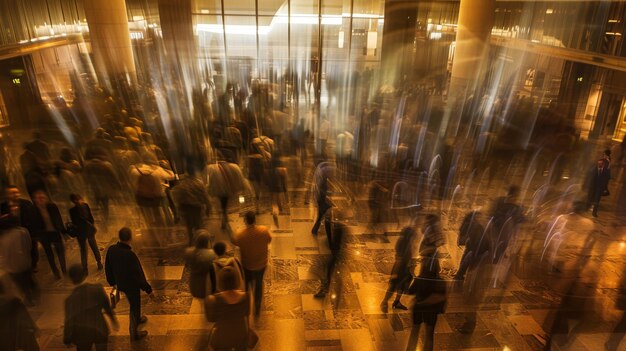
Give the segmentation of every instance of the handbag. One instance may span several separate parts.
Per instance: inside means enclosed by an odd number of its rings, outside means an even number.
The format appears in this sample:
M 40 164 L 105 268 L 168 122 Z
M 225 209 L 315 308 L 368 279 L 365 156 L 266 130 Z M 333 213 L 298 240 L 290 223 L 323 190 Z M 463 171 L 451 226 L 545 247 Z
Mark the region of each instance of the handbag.
M 110 300 L 112 309 L 116 309 L 115 308 L 117 304 L 120 300 L 120 293 L 119 291 L 115 286 L 111 291 L 109 295 Z
M 78 232 L 77 227 L 71 222 L 69 222 L 65 224 L 66 230 L 66 234 L 73 238 L 75 238 L 78 236 Z

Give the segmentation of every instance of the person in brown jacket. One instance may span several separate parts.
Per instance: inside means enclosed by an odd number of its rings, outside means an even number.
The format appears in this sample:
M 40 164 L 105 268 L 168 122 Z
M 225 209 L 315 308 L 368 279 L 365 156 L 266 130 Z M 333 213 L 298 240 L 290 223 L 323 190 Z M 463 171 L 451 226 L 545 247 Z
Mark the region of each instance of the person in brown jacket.
M 242 263 L 244 270 L 246 285 L 247 290 L 254 289 L 255 316 L 259 316 L 263 293 L 263 277 L 268 262 L 269 252 L 269 245 L 272 239 L 271 235 L 267 227 L 256 225 L 256 215 L 252 210 L 245 213 L 244 220 L 246 227 L 240 230 L 232 239 L 232 243 L 240 248 Z

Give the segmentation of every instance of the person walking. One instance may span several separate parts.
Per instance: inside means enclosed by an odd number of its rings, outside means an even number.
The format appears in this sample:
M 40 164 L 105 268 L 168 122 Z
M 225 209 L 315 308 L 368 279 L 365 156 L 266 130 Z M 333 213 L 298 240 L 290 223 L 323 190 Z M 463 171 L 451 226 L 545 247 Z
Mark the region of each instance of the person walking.
M 249 184 L 245 178 L 240 168 L 236 163 L 228 162 L 223 155 L 218 154 L 219 159 L 217 163 L 207 165 L 205 170 L 208 180 L 208 194 L 219 199 L 222 215 L 222 222 L 221 229 L 226 230 L 230 232 L 230 226 L 228 220 L 228 206 L 229 200 L 244 193 L 249 194 L 253 194 Z
M 473 210 L 466 215 L 459 230 L 458 245 L 461 246 L 466 246 L 460 261 L 459 268 L 455 275 L 455 281 L 459 282 L 463 281 L 468 270 L 477 263 L 484 254 L 490 250 L 489 245 L 490 244 L 489 237 L 485 235 L 485 231 L 484 227 L 481 223 L 482 215 L 479 211 Z
M 18 187 L 14 185 L 8 185 L 5 190 L 6 200 L 0 204 L 0 215 L 10 215 L 17 218 L 20 226 L 28 230 L 31 240 L 31 248 L 30 255 L 33 272 L 36 272 L 37 265 L 39 257 L 38 244 L 39 241 L 34 232 L 32 227 L 35 208 L 31 201 L 21 198 L 21 193 Z M 4 217 L 4 219 L 9 219 L 12 217 Z
M 189 242 L 189 246 L 192 246 L 194 241 L 194 232 L 202 226 L 203 214 L 209 215 L 211 206 L 207 191 L 205 186 L 195 172 L 191 171 L 188 176 L 181 179 L 172 190 L 172 194 L 178 211 L 185 222 Z
M 415 302 L 412 309 L 413 324 L 406 350 L 413 351 L 417 349 L 421 325 L 425 324 L 425 330 L 423 346 L 423 351 L 432 351 L 434 344 L 434 332 L 439 313 L 440 314 L 444 313 L 447 299 L 446 294 L 446 284 L 441 277 L 439 273 L 440 267 L 436 252 L 423 258 L 420 268 L 420 273 L 409 289 L 409 293 L 415 296 Z
M 47 195 L 44 191 L 38 190 L 33 195 L 34 202 L 36 208 L 34 212 L 34 219 L 32 227 L 36 237 L 41 241 L 43 247 L 52 272 L 57 279 L 62 279 L 55 262 L 53 247 L 57 255 L 62 273 L 66 274 L 66 268 L 65 249 L 63 241 L 63 235 L 65 232 L 65 227 L 59 210 L 56 204 L 50 201 Z
M 195 248 L 188 248 L 185 253 L 185 258 L 190 270 L 189 288 L 192 296 L 196 298 L 205 298 L 207 294 L 207 280 L 211 274 L 211 270 L 213 265 L 213 261 L 218 257 L 215 251 L 209 248 L 210 236 L 207 234 L 199 234 L 196 239 Z
M 381 310 L 384 314 L 388 312 L 388 302 L 392 295 L 396 292 L 396 297 L 392 305 L 393 309 L 408 310 L 408 308 L 401 303 L 401 298 L 404 291 L 408 286 L 411 283 L 412 277 L 410 269 L 410 265 L 412 258 L 412 247 L 416 237 L 416 232 L 414 228 L 410 227 L 406 227 L 402 230 L 400 238 L 397 242 L 395 248 L 395 261 L 392 269 L 391 278 L 389 282 L 389 286 L 381 304 Z
M 106 351 L 108 342 L 109 330 L 103 314 L 108 316 L 115 331 L 119 328 L 119 324 L 103 286 L 97 283 L 85 283 L 86 273 L 81 265 L 76 264 L 69 267 L 69 275 L 72 282 L 75 286 L 72 292 L 65 300 L 65 316 L 63 342 L 69 347 L 73 344 L 78 351 L 90 351 L 95 344 L 96 351 Z
M 329 194 L 330 180 L 334 173 L 334 166 L 328 162 L 322 162 L 317 167 L 314 176 L 313 194 L 315 195 L 317 207 L 317 217 L 312 229 L 312 234 L 317 235 L 320 226 L 326 215 L 326 212 L 331 209 L 332 206 L 328 197 Z M 325 222 L 325 228 L 327 232 L 330 232 L 330 223 L 327 219 Z
M 8 214 L 0 217 L 0 270 L 6 271 L 24 296 L 24 303 L 28 306 L 34 306 L 39 299 L 39 290 L 33 275 L 31 261 L 31 239 L 27 230 L 19 226 L 19 218 Z
M 89 190 L 89 198 L 95 202 L 95 206 L 101 210 L 103 215 L 104 232 L 108 232 L 110 200 L 115 199 L 122 188 L 122 184 L 118 175 L 112 163 L 101 155 L 96 158 L 92 158 L 87 160 L 84 165 L 82 174 L 86 185 Z
M 323 298 L 328 294 L 332 280 L 333 275 L 337 272 L 337 277 L 339 280 L 342 276 L 338 267 L 345 260 L 346 248 L 344 247 L 347 234 L 347 228 L 343 221 L 349 217 L 347 211 L 341 210 L 336 213 L 335 220 L 332 224 L 330 220 L 325 221 L 328 223 L 326 232 L 328 244 L 331 254 L 326 266 L 325 277 L 322 278 L 319 290 L 314 295 L 315 298 Z M 340 282 L 335 284 L 340 289 L 334 294 L 339 297 L 340 297 L 342 285 Z M 339 298 L 335 300 L 338 307 Z
M 244 216 L 245 228 L 241 229 L 232 239 L 233 244 L 240 247 L 242 263 L 244 270 L 247 291 L 254 290 L 254 304 L 255 307 L 254 312 L 256 316 L 260 315 L 261 306 L 263 294 L 263 277 L 268 263 L 269 255 L 269 244 L 271 243 L 272 237 L 268 229 L 264 226 L 256 225 L 256 214 L 252 211 L 247 211 Z
M 69 211 L 71 221 L 76 231 L 76 237 L 79 243 L 82 267 L 85 273 L 88 274 L 87 253 L 86 245 L 88 243 L 92 251 L 97 264 L 98 270 L 102 270 L 103 266 L 101 262 L 101 257 L 95 237 L 97 230 L 94 224 L 94 220 L 89 206 L 80 195 L 76 194 L 70 195 L 70 199 L 74 206 Z
M 248 347 L 248 340 L 250 332 L 248 318 L 250 308 L 249 293 L 238 289 L 240 285 L 239 276 L 233 267 L 226 267 L 219 272 L 217 279 L 224 290 L 212 295 L 206 299 L 205 314 L 208 321 L 215 323 L 211 331 L 209 339 L 210 346 L 215 350 L 226 350 L 245 351 Z
M 37 339 L 38 328 L 29 313 L 24 304 L 18 297 L 8 294 L 5 284 L 0 279 L 0 351 L 12 351 L 16 350 L 33 351 L 38 351 L 39 347 Z
M 132 238 L 132 229 L 124 227 L 119 230 L 119 242 L 108 249 L 105 260 L 105 273 L 108 284 L 115 287 L 126 295 L 130 306 L 130 315 L 129 328 L 131 340 L 138 340 L 147 336 L 148 332 L 138 330 L 139 325 L 147 322 L 147 317 L 141 315 L 141 297 L 140 292 L 142 290 L 152 297 L 152 288 L 147 281 L 141 264 L 137 256 L 132 250 L 131 246 Z

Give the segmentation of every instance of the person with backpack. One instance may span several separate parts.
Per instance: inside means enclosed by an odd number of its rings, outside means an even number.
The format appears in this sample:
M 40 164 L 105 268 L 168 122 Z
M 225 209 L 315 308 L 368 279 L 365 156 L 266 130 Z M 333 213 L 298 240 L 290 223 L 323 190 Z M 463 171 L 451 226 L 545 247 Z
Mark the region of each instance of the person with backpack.
M 166 183 L 169 181 L 174 180 L 175 176 L 173 172 L 160 166 L 158 161 L 154 155 L 147 155 L 142 163 L 131 167 L 130 171 L 131 183 L 134 188 L 136 201 L 141 210 L 148 225 L 153 225 L 160 226 L 165 224 L 165 218 L 169 218 L 169 211 L 167 206 Z
M 227 267 L 233 268 L 238 276 L 240 283 L 239 289 L 246 290 L 244 277 L 245 275 L 243 267 L 240 260 L 236 257 L 229 256 L 226 251 L 227 247 L 226 243 L 221 241 L 213 244 L 213 251 L 217 257 L 213 261 L 209 271 L 209 277 L 206 288 L 207 294 L 214 294 L 224 290 L 224 287 L 219 283 L 220 281 L 219 277 L 223 269 Z
M 222 212 L 222 223 L 221 230 L 231 230 L 228 222 L 228 214 L 227 210 L 229 201 L 232 197 L 235 197 L 244 193 L 251 194 L 252 192 L 248 182 L 245 178 L 239 166 L 234 163 L 226 161 L 225 157 L 220 153 L 218 156 L 218 162 L 206 166 L 205 173 L 208 179 L 208 191 L 210 196 L 218 197 Z
M 71 222 L 75 232 L 75 235 L 79 243 L 82 267 L 85 273 L 88 274 L 87 253 L 86 245 L 88 243 L 92 251 L 97 264 L 98 270 L 102 270 L 103 266 L 101 261 L 101 257 L 95 237 L 97 230 L 94 223 L 94 219 L 89 206 L 79 194 L 70 194 L 70 201 L 75 205 L 69 211 Z
M 271 161 L 270 168 L 268 172 L 267 183 L 270 192 L 272 209 L 271 210 L 274 223 L 277 229 L 279 226 L 278 215 L 283 212 L 283 205 L 288 204 L 287 179 L 287 170 L 282 163 L 280 156 L 275 154 Z

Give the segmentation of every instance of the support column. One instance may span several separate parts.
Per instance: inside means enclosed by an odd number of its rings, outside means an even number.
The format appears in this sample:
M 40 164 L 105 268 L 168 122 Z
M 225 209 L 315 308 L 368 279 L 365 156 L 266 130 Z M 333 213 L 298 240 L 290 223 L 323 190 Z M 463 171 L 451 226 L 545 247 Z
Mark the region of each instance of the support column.
M 117 90 L 121 81 L 132 85 L 136 80 L 136 73 L 129 31 L 127 12 L 125 0 L 84 0 L 84 11 L 88 23 L 90 40 L 95 63 L 95 69 L 101 83 L 112 91 Z
M 159 0 L 158 2 L 160 25 L 162 31 L 167 57 L 170 63 L 178 66 L 184 80 L 193 84 L 199 77 L 196 59 L 196 43 L 193 29 L 192 6 L 192 0 Z
M 412 64 L 411 59 L 413 55 L 413 44 L 415 39 L 417 12 L 419 2 L 412 0 L 385 0 L 385 10 L 382 47 L 381 56 L 381 64 L 384 72 L 382 84 L 390 84 L 397 87 L 398 83 L 402 82 L 405 75 L 410 74 Z
M 482 85 L 481 79 L 486 76 L 491 63 L 489 59 L 490 43 L 490 36 L 495 16 L 495 0 L 461 0 L 460 5 L 457 31 L 456 36 L 456 44 L 452 68 L 450 85 L 448 93 L 448 109 L 442 125 L 442 132 L 451 132 L 446 130 L 449 123 L 455 134 L 458 127 L 458 120 L 452 121 L 449 116 L 459 116 L 461 105 L 465 98 L 480 92 Z

